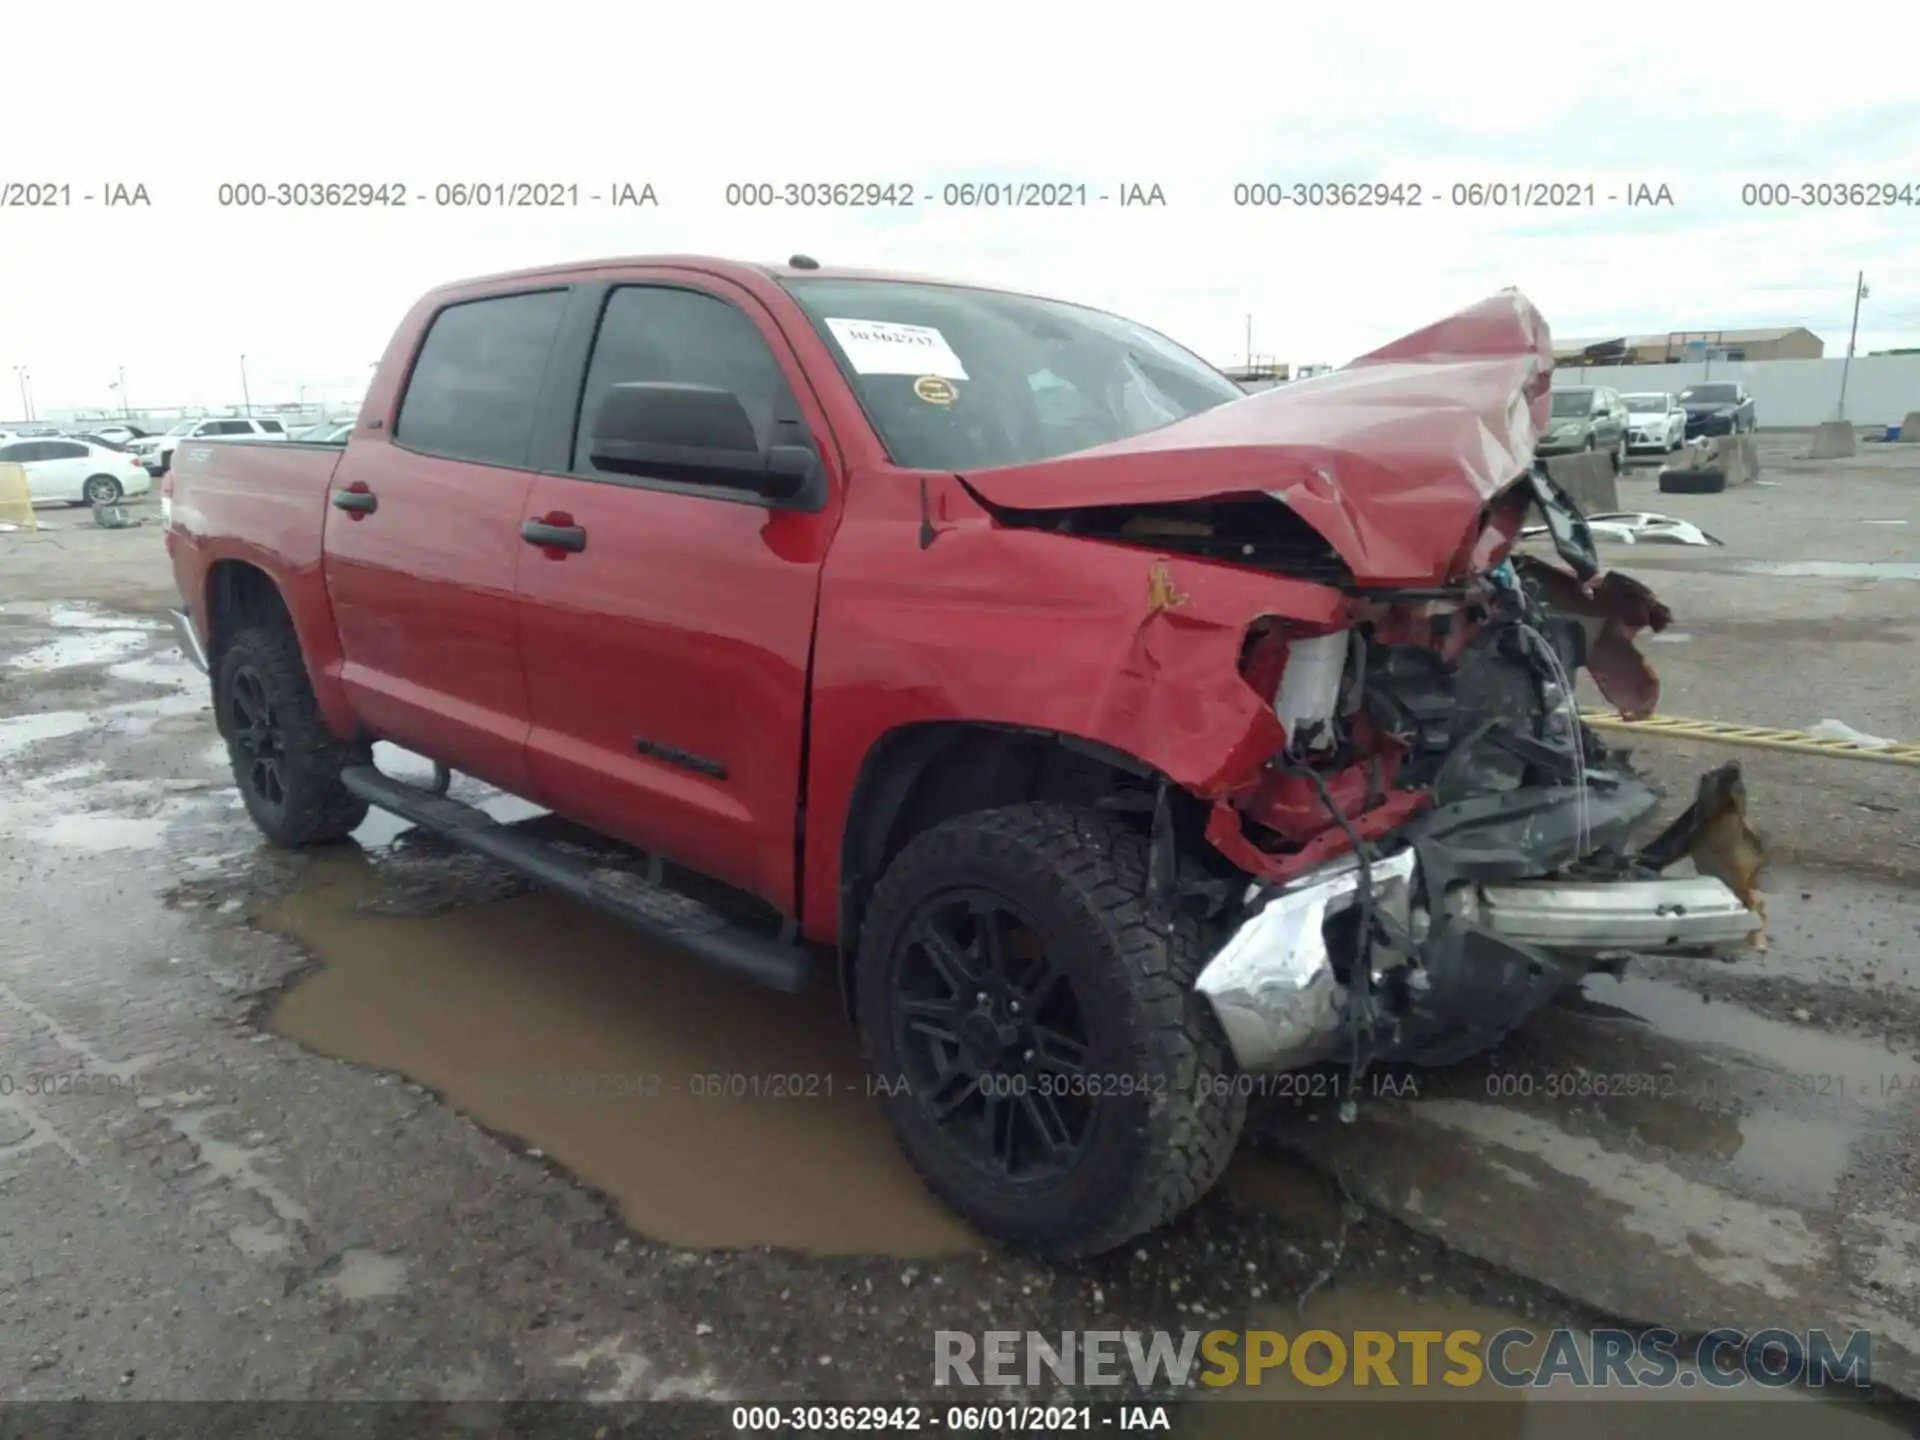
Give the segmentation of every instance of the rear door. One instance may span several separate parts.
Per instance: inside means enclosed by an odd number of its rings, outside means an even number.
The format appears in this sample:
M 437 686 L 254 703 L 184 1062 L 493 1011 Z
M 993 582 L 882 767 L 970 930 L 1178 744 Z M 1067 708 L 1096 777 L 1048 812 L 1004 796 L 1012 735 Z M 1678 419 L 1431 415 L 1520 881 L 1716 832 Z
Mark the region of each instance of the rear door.
M 357 431 L 335 470 L 325 529 L 325 572 L 344 656 L 342 681 L 358 714 L 378 734 L 513 792 L 527 793 L 525 743 L 529 719 L 517 628 L 515 576 L 524 548 L 519 533 L 528 486 L 529 447 L 551 351 L 569 300 L 565 285 L 452 301 L 428 319 L 391 417 Z
M 91 453 L 86 445 L 76 441 L 60 440 L 39 441 L 41 459 L 38 468 L 44 472 L 50 498 L 80 500 L 84 498 L 84 484 L 92 470 Z
M 538 800 L 561 813 L 732 883 L 794 914 L 798 811 L 810 654 L 821 567 L 839 511 L 841 467 L 824 415 L 774 318 L 746 291 L 706 274 L 650 270 L 623 282 L 581 287 L 576 382 L 560 408 L 561 431 L 550 469 L 535 478 L 525 506 L 528 521 L 568 524 L 584 532 L 584 548 L 572 553 L 522 544 L 519 564 L 520 630 L 532 720 L 527 751 Z M 741 398 L 763 453 L 771 444 L 811 443 L 826 467 L 826 485 L 806 502 L 785 506 L 748 493 L 595 467 L 588 442 L 599 401 L 613 384 L 646 381 L 718 385 Z

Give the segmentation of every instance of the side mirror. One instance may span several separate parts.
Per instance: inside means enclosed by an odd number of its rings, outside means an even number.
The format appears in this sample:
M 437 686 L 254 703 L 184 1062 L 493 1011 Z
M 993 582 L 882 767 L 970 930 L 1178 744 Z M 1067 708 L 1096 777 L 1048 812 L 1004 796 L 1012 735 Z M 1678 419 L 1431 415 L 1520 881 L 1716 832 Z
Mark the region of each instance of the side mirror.
M 777 444 L 764 451 L 739 396 L 720 387 L 666 382 L 635 382 L 611 386 L 596 411 L 588 448 L 592 463 L 603 470 L 742 490 L 777 500 L 794 499 L 810 487 L 819 471 L 819 458 L 810 445 Z

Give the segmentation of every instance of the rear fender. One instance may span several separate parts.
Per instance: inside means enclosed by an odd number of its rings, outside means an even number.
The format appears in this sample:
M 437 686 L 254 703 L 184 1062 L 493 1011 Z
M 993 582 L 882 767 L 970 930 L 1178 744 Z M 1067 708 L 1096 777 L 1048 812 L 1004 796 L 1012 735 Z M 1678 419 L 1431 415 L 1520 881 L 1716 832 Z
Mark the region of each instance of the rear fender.
M 357 738 L 361 727 L 339 679 L 344 659 L 319 557 L 298 565 L 262 547 L 236 538 L 224 537 L 202 544 L 205 579 L 194 616 L 208 651 L 210 669 L 217 673 L 220 657 L 236 628 L 245 621 L 251 600 L 250 585 L 269 586 L 293 626 L 321 715 L 331 732 L 341 739 Z

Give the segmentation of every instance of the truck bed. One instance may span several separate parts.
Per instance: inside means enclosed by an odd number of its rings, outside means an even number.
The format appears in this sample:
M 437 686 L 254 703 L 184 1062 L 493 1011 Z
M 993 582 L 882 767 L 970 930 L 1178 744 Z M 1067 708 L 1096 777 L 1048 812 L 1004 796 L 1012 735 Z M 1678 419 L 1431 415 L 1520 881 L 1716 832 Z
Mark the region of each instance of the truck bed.
M 319 564 L 330 481 L 345 448 L 344 444 L 220 439 L 187 441 L 180 446 L 162 492 L 170 497 L 169 517 L 200 547 L 232 540 L 269 552 L 298 567 Z

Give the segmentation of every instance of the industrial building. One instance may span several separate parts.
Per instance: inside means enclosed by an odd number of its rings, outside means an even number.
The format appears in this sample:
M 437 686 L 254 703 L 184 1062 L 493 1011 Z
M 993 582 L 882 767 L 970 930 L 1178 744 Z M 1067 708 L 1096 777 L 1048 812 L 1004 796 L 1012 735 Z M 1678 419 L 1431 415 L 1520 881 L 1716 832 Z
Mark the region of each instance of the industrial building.
M 1824 358 L 1824 340 L 1803 326 L 1789 327 L 1678 331 L 1587 340 L 1567 340 L 1556 345 L 1556 364 L 1565 366 L 1687 363 L 1710 359 L 1716 361 L 1751 361 Z

